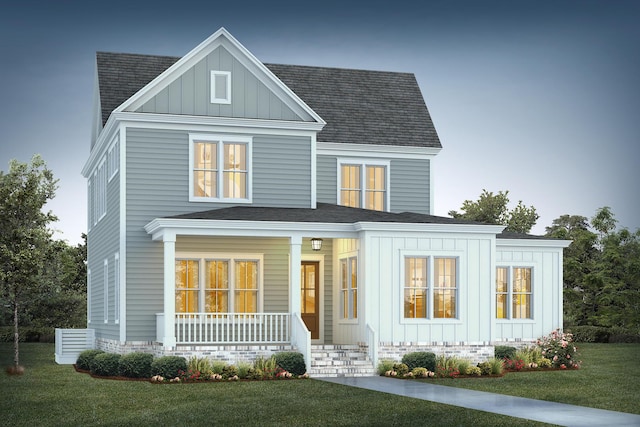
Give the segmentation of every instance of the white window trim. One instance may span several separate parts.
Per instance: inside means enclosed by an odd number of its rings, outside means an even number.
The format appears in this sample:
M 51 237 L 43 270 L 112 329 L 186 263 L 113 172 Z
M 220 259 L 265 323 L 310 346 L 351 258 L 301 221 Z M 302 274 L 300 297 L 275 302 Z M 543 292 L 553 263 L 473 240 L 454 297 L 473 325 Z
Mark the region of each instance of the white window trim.
M 252 261 L 257 262 L 258 266 L 257 301 L 257 313 L 264 313 L 264 255 L 256 253 L 210 253 L 176 252 L 175 261 L 182 260 L 189 260 L 198 261 L 199 273 L 199 312 L 204 313 L 205 271 L 205 262 L 213 260 L 229 262 L 229 292 L 228 305 L 229 309 L 228 313 L 235 313 L 235 285 L 234 281 L 235 275 L 234 263 L 238 261 Z
M 360 194 L 360 208 L 364 208 L 366 201 L 366 166 L 381 166 L 385 167 L 385 212 L 390 212 L 391 208 L 390 203 L 390 161 L 377 159 L 353 158 L 337 158 L 337 180 L 336 185 L 337 189 L 336 198 L 336 204 L 341 206 L 341 170 L 343 165 L 351 165 L 360 167 L 360 181 L 361 185 Z
M 193 134 L 189 134 L 189 202 L 196 202 L 235 203 L 233 204 L 252 203 L 253 164 L 252 163 L 252 138 L 234 135 Z M 218 197 L 199 197 L 194 195 L 194 146 L 196 142 L 217 143 L 217 192 Z M 223 197 L 224 183 L 224 173 L 223 164 L 225 143 L 238 144 L 246 144 L 246 160 L 247 169 L 246 186 L 246 198 L 227 198 Z
M 353 305 L 351 302 L 351 297 L 353 293 L 349 287 L 348 295 L 350 295 L 349 304 L 349 317 L 347 318 L 343 317 L 343 303 L 344 305 L 341 271 L 341 263 L 346 260 L 347 264 L 347 271 L 350 272 L 350 260 L 355 259 L 356 261 L 356 269 L 357 285 L 355 289 L 357 294 L 356 310 L 359 316 L 361 312 L 361 286 L 360 263 L 358 251 L 341 254 L 338 260 L 338 276 L 339 274 L 338 287 L 339 294 L 338 301 L 338 320 L 339 324 L 358 324 L 359 321 L 358 316 L 353 317 L 352 309 Z M 346 275 L 350 278 L 350 274 Z
M 93 223 L 94 208 L 93 203 L 93 177 L 89 175 L 87 182 L 87 198 L 88 202 L 87 217 L 87 231 L 90 232 L 94 224 Z
M 103 304 L 104 324 L 108 323 L 109 315 L 108 311 L 109 305 L 109 283 L 108 276 L 109 278 L 108 269 L 108 264 L 109 264 L 107 259 L 104 260 L 103 269 L 104 273 L 103 274 Z
M 210 85 L 210 91 L 211 97 L 210 102 L 213 104 L 231 104 L 231 72 L 227 71 L 211 70 Z M 221 97 L 217 96 L 215 83 L 216 77 L 220 76 L 224 76 L 226 81 L 226 97 Z
M 114 256 L 114 322 L 119 325 L 120 317 L 120 264 L 119 253 L 116 252 Z
M 108 171 L 108 182 L 110 182 L 115 176 L 119 170 L 119 150 L 120 150 L 118 137 L 117 136 L 109 149 L 107 153 Z
M 89 324 L 91 323 L 92 313 L 91 307 L 92 305 L 92 294 L 91 290 L 92 286 L 91 279 L 91 269 L 88 269 L 87 272 L 87 323 Z
M 499 323 L 531 323 L 535 322 L 534 300 L 536 295 L 535 288 L 535 266 L 530 264 L 514 263 L 501 263 L 496 266 L 496 270 L 499 268 L 506 268 L 508 281 L 507 284 L 507 318 L 497 318 L 497 294 L 496 283 L 493 284 L 493 292 L 494 304 L 496 304 L 493 315 L 494 319 Z M 526 268 L 531 270 L 531 289 L 530 306 L 531 318 L 517 318 L 513 317 L 513 299 L 513 270 L 517 268 Z
M 438 324 L 442 323 L 449 324 L 462 324 L 462 302 L 461 298 L 462 286 L 460 274 L 462 270 L 462 253 L 459 251 L 448 252 L 450 251 L 410 251 L 400 250 L 399 280 L 399 299 L 400 303 L 399 316 L 401 324 Z M 404 312 L 405 269 L 405 262 L 406 258 L 427 258 L 427 318 L 404 318 Z M 433 306 L 435 287 L 435 258 L 456 259 L 456 317 L 452 318 L 439 318 L 434 316 L 433 310 Z M 494 295 L 495 293 L 495 284 L 494 286 Z

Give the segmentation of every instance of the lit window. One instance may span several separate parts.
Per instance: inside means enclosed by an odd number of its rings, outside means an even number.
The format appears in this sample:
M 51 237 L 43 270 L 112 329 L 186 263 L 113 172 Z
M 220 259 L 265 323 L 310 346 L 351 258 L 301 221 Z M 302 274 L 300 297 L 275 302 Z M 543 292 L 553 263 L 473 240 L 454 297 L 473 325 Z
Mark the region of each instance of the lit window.
M 532 267 L 498 267 L 496 271 L 496 318 L 501 319 L 532 319 Z
M 341 316 L 344 319 L 357 319 L 357 291 L 358 287 L 357 270 L 357 257 L 351 257 L 340 260 L 341 282 L 341 307 L 342 305 Z
M 425 257 L 405 257 L 405 264 L 404 302 L 404 318 L 427 318 L 427 296 L 428 288 L 427 265 L 428 259 Z
M 434 258 L 434 303 L 433 312 L 434 318 L 457 318 L 457 277 L 456 258 Z
M 251 178 L 250 163 L 251 141 L 247 138 L 228 138 L 208 136 L 204 137 L 191 136 L 191 168 L 190 201 L 250 201 L 250 184 Z
M 338 196 L 340 205 L 359 208 L 382 211 L 388 210 L 388 163 L 380 164 L 371 164 L 365 161 L 351 162 L 353 161 L 343 162 L 339 161 L 339 171 L 340 175 Z

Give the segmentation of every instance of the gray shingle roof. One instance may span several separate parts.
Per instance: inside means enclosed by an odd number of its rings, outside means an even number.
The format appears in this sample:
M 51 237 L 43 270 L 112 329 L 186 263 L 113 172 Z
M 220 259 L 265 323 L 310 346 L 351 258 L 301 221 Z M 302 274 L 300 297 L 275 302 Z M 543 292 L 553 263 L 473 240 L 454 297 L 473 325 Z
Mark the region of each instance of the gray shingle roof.
M 328 123 L 318 135 L 318 141 L 388 145 L 417 146 L 441 148 L 438 136 L 414 75 L 409 73 L 388 72 L 288 65 L 264 64 Z M 103 125 L 113 110 L 181 58 L 176 57 L 97 52 L 97 65 L 102 113 Z
M 178 215 L 168 217 L 176 219 L 194 219 L 240 221 L 265 221 L 288 222 L 339 223 L 374 222 L 399 223 L 451 224 L 480 224 L 480 223 L 457 219 L 409 212 L 399 213 L 383 212 L 335 205 L 324 203 L 317 203 L 317 209 L 303 208 L 289 208 L 246 206 L 237 206 Z

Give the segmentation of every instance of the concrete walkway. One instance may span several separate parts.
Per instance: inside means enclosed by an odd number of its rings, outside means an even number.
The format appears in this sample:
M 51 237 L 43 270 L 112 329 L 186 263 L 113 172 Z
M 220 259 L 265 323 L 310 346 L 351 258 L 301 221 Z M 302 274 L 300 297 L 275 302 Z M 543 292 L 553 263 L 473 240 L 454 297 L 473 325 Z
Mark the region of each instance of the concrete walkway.
M 559 425 L 583 427 L 592 426 L 604 426 L 608 427 L 621 426 L 640 426 L 640 415 L 631 414 L 578 406 L 497 394 L 445 386 L 431 384 L 421 381 L 401 380 L 376 376 L 374 377 L 357 377 L 315 378 L 319 380 L 382 392 L 467 408 Z

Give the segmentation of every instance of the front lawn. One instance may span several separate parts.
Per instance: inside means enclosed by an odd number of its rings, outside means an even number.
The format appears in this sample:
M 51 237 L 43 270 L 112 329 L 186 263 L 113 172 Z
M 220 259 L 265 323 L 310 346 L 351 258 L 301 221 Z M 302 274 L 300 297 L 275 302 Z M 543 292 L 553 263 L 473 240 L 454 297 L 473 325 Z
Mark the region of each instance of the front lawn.
M 577 343 L 583 366 L 578 370 L 570 370 L 539 372 L 522 372 L 506 373 L 502 378 L 486 378 L 428 379 L 430 383 L 551 401 L 623 412 L 640 414 L 640 363 L 640 344 L 597 344 Z
M 23 343 L 21 347 L 22 364 L 27 368 L 24 376 L 9 376 L 0 373 L 0 410 L 2 426 L 147 426 L 184 426 L 215 425 L 234 426 L 404 426 L 427 425 L 440 426 L 463 425 L 488 426 L 537 426 L 545 424 L 510 417 L 312 380 L 301 380 L 155 385 L 148 382 L 136 382 L 95 379 L 86 374 L 76 373 L 72 366 L 54 364 L 54 344 Z M 8 343 L 0 343 L 0 366 L 5 367 L 12 363 L 12 346 Z

